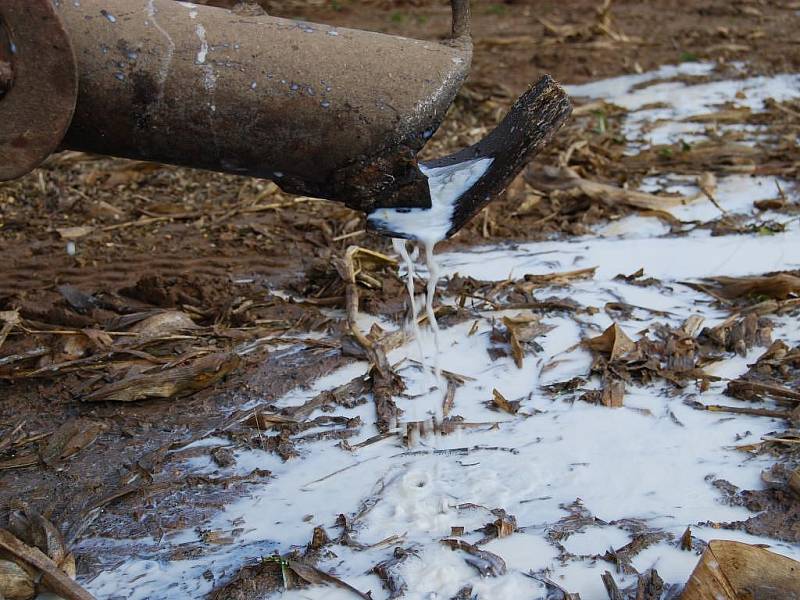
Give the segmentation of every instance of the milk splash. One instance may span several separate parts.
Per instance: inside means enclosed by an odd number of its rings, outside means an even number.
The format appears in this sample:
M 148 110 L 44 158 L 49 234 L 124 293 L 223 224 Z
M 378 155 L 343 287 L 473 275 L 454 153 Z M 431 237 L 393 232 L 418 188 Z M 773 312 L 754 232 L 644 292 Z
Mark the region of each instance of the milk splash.
M 428 272 L 425 302 L 425 312 L 434 336 L 435 351 L 433 367 L 437 384 L 441 381 L 439 358 L 441 351 L 439 329 L 433 306 L 433 302 L 441 271 L 433 253 L 436 243 L 444 239 L 451 228 L 453 215 L 459 198 L 480 180 L 493 162 L 494 158 L 481 158 L 446 166 L 429 168 L 420 165 L 421 172 L 427 177 L 432 205 L 429 209 L 414 208 L 380 209 L 369 215 L 368 220 L 373 227 L 387 230 L 407 238 L 418 241 L 424 250 L 424 257 Z M 406 264 L 406 285 L 412 310 L 411 327 L 417 340 L 423 370 L 426 366 L 418 322 L 419 311 L 414 292 L 415 267 L 413 258 L 408 252 L 405 239 L 393 237 L 393 246 Z
M 424 247 L 433 246 L 446 237 L 452 226 L 452 219 L 458 200 L 479 181 L 494 161 L 494 158 L 480 158 L 440 167 L 427 167 L 420 165 L 420 171 L 427 177 L 432 205 L 430 209 L 418 208 L 381 208 L 368 215 L 368 223 L 375 228 L 395 233 L 399 237 L 403 237 L 419 241 Z

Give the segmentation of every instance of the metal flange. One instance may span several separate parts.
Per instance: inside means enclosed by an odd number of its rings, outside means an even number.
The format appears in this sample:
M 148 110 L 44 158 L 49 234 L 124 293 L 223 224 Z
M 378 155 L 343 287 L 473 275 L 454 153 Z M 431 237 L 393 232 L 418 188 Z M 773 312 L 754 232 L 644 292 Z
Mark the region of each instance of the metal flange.
M 73 47 L 51 0 L 0 0 L 0 182 L 25 175 L 36 167 L 59 146 L 71 122 L 76 103 L 78 90 L 77 64 Z

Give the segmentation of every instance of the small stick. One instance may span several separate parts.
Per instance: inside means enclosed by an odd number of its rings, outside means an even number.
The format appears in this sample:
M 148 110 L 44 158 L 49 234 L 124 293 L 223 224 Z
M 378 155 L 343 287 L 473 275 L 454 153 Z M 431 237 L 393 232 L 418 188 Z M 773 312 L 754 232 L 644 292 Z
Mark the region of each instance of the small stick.
M 705 405 L 699 402 L 689 400 L 685 400 L 684 403 L 693 408 L 700 410 L 704 410 L 712 412 L 724 412 L 736 414 L 745 414 L 753 416 L 761 416 L 774 418 L 791 419 L 793 413 L 786 411 L 780 411 L 765 409 L 746 408 L 722 405 Z

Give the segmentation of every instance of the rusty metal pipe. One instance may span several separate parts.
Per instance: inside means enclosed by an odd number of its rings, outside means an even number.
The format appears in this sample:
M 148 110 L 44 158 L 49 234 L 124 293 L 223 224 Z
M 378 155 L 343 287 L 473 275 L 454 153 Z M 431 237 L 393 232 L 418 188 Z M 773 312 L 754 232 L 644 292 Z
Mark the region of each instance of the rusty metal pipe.
M 414 209 L 432 206 L 428 181 L 419 168 L 416 155 L 438 127 L 469 71 L 471 55 L 469 0 L 452 0 L 452 38 L 442 43 L 428 42 L 265 16 L 254 16 L 170 0 L 0 0 L 0 181 L 22 176 L 43 161 L 60 143 L 66 148 L 274 179 L 285 191 L 338 200 L 369 214 L 368 225 L 387 234 L 413 236 L 414 232 L 392 231 L 374 215 L 379 208 Z M 570 102 L 559 86 L 546 76 L 519 98 L 501 124 L 482 141 L 455 154 L 424 163 L 426 168 L 453 165 L 479 158 L 491 158 L 491 167 L 455 201 L 447 235 L 452 235 L 505 188 L 522 167 L 549 141 L 571 112 Z
M 61 0 L 54 4 L 73 45 L 78 67 L 79 89 L 75 113 L 63 143 L 69 149 L 203 168 L 272 179 L 289 192 L 339 200 L 366 212 L 378 206 L 431 206 L 427 184 L 416 164 L 416 154 L 438 127 L 470 68 L 467 2 L 455 2 L 453 29 L 457 38 L 445 44 L 265 16 L 242 16 L 230 11 L 168 0 Z

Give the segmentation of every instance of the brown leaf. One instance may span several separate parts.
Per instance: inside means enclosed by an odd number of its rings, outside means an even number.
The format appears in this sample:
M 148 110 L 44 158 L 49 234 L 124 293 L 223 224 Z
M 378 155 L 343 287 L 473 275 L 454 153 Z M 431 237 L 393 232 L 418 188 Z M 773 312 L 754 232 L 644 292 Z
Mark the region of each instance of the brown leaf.
M 531 183 L 538 189 L 545 191 L 563 190 L 571 194 L 582 195 L 605 205 L 623 204 L 646 211 L 654 211 L 658 213 L 665 213 L 674 219 L 668 209 L 685 205 L 693 201 L 693 198 L 678 196 L 660 196 L 648 193 L 623 188 L 613 185 L 587 179 L 580 177 L 576 171 L 568 167 L 545 166 L 529 172 L 533 179 Z
M 81 331 L 94 345 L 98 350 L 104 350 L 113 345 L 114 341 L 112 337 L 109 334 L 102 330 L 91 328 L 83 328 Z
M 107 430 L 108 426 L 104 423 L 81 418 L 70 420 L 62 424 L 53 434 L 50 438 L 47 445 L 41 455 L 42 461 L 49 466 L 53 466 L 92 444 L 99 434 Z
M 493 389 L 493 397 L 492 402 L 494 406 L 501 410 L 510 414 L 516 414 L 519 410 L 521 402 L 519 401 L 508 401 L 497 389 Z
M 504 323 L 506 324 L 508 333 L 509 343 L 512 355 L 517 368 L 523 368 L 523 357 L 524 355 L 520 340 L 517 336 L 516 329 L 511 323 L 507 321 L 504 316 Z
M 0 320 L 3 324 L 2 328 L 0 328 L 0 346 L 1 348 L 11 330 L 20 323 L 20 316 L 18 310 L 12 310 L 8 311 L 0 311 Z
M 67 576 L 54 562 L 37 548 L 29 547 L 5 529 L 0 529 L 0 548 L 26 564 L 31 566 L 42 572 L 43 583 L 45 588 L 59 595 L 65 600 L 94 600 L 94 597 L 78 584 Z
M 507 331 L 507 339 L 515 363 L 518 368 L 522 368 L 524 357 L 524 349 L 522 344 L 531 342 L 533 339 L 550 331 L 553 327 L 549 325 L 540 323 L 540 318 L 532 313 L 527 314 L 521 313 L 515 316 L 506 316 L 502 319 Z M 502 336 L 502 332 L 497 332 L 496 338 Z
M 371 596 L 358 590 L 340 579 L 312 566 L 297 561 L 289 560 L 288 567 L 302 579 L 311 584 L 316 585 L 332 585 L 351 592 L 364 600 L 372 600 Z
M 476 569 L 483 576 L 487 576 L 497 577 L 505 574 L 507 570 L 506 562 L 499 556 L 493 553 L 479 548 L 460 539 L 445 539 L 441 542 L 454 550 L 461 550 L 469 554 L 465 561 Z
M 39 457 L 34 453 L 29 453 L 27 454 L 21 454 L 9 459 L 0 462 L 0 471 L 20 468 L 24 468 L 36 465 L 40 462 Z
M 541 322 L 541 317 L 532 313 L 522 313 L 512 316 L 503 317 L 504 324 L 509 328 L 513 328 L 516 337 L 520 343 L 527 343 L 545 334 L 554 329 L 554 326 Z
M 146 318 L 139 322 L 131 328 L 131 331 L 139 334 L 145 337 L 160 336 L 171 334 L 176 332 L 197 329 L 196 323 L 184 312 L 172 310 L 168 310 Z
M 54 362 L 58 363 L 62 362 L 75 360 L 85 356 L 93 346 L 88 336 L 76 335 L 63 336 L 63 340 L 57 352 L 54 356 Z
M 77 226 L 73 227 L 55 228 L 62 240 L 73 240 L 78 239 L 92 233 L 93 228 L 89 226 Z
M 710 280 L 717 284 L 713 290 L 717 295 L 725 299 L 731 300 L 744 297 L 757 296 L 765 296 L 783 301 L 793 295 L 800 294 L 800 277 L 789 273 L 780 273 L 770 276 L 742 277 L 717 277 Z
M 32 576 L 17 563 L 9 560 L 0 560 L 0 597 L 9 600 L 30 600 L 36 595 L 35 586 Z
M 234 353 L 219 353 L 204 356 L 187 365 L 175 367 L 151 373 L 138 373 L 102 387 L 84 398 L 85 401 L 114 401 L 127 402 L 151 398 L 169 398 L 190 395 L 215 383 L 234 370 L 240 362 L 240 358 Z
M 681 596 L 681 600 L 750 600 L 754 599 L 775 600 L 800 600 L 800 563 L 784 556 L 770 552 L 760 547 L 733 541 L 711 540 L 689 579 Z
M 254 413 L 243 422 L 244 425 L 262 430 L 268 430 L 278 425 L 291 424 L 295 424 L 299 422 L 297 419 L 275 413 L 259 412 Z
M 618 324 L 615 323 L 610 326 L 599 336 L 583 341 L 584 345 L 595 351 L 605 353 L 610 355 L 609 359 L 613 361 L 623 356 L 635 348 L 635 343 L 629 338 Z
M 704 123 L 742 123 L 747 121 L 751 114 L 751 110 L 747 107 L 726 109 L 709 113 L 705 113 L 686 117 L 682 120 L 687 122 Z
M 623 406 L 624 395 L 625 391 L 625 382 L 608 374 L 604 378 L 602 391 L 601 402 L 604 406 L 612 408 L 618 408 Z
M 687 527 L 680 539 L 680 546 L 681 550 L 688 551 L 692 551 L 692 537 L 691 528 Z
M 597 267 L 591 267 L 571 271 L 550 273 L 537 275 L 531 274 L 524 275 L 524 283 L 519 284 L 519 287 L 524 290 L 528 290 L 534 287 L 549 286 L 565 285 L 573 281 L 579 280 L 592 279 L 596 273 Z

